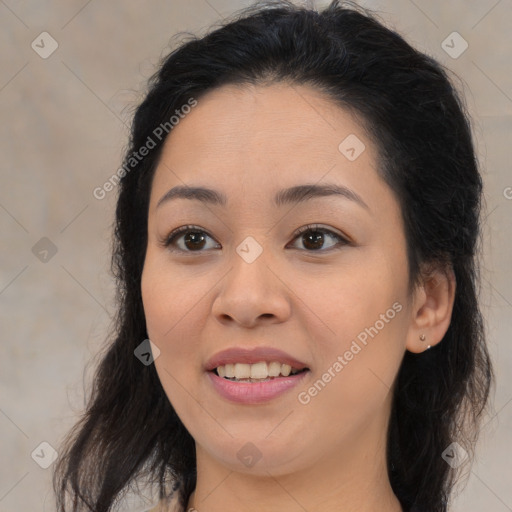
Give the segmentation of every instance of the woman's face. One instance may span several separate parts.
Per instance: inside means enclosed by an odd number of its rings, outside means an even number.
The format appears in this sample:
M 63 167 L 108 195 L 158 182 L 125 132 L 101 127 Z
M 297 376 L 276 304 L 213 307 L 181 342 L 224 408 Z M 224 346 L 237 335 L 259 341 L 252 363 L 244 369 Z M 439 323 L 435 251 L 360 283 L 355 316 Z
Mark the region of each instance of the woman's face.
M 356 119 L 310 87 L 280 84 L 268 86 L 224 86 L 209 93 L 175 126 L 167 139 L 152 184 L 148 221 L 148 244 L 142 280 L 142 294 L 149 338 L 161 351 L 154 363 L 163 387 L 177 413 L 196 442 L 198 455 L 232 470 L 275 475 L 340 461 L 340 454 L 354 463 L 362 455 L 372 457 L 384 448 L 394 380 L 404 354 L 412 321 L 405 239 L 399 206 L 390 188 L 377 176 L 377 151 Z M 186 225 L 192 228 L 177 235 L 165 246 L 171 232 Z M 213 189 L 215 193 L 191 194 L 194 187 Z

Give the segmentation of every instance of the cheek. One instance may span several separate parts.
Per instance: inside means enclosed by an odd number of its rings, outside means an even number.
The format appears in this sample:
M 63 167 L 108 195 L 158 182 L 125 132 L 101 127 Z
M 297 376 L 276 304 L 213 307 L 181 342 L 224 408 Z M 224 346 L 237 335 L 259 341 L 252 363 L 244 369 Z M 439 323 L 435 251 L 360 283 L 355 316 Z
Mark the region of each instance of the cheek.
M 313 388 L 305 389 L 304 402 L 313 397 L 319 410 L 337 403 L 344 410 L 343 414 L 368 408 L 368 411 L 383 401 L 388 393 L 403 358 L 407 328 L 406 297 L 407 276 L 400 261 L 388 263 L 376 254 L 353 261 L 349 270 L 339 269 L 327 279 L 315 279 L 297 280 L 295 291 L 307 305 L 303 310 L 314 312 L 308 321 L 311 350 L 317 355 L 316 383 Z
M 198 315 L 200 304 L 200 296 L 193 292 L 193 287 L 187 287 L 178 273 L 171 272 L 168 264 L 160 262 L 148 252 L 141 280 L 141 290 L 148 337 L 160 349 L 160 355 L 155 360 L 155 367 L 165 393 L 175 409 L 186 416 L 190 403 L 190 395 L 185 391 L 190 387 L 191 381 L 197 377 L 200 364 L 197 356 L 199 348 L 194 344 L 194 340 L 199 338 L 191 330 L 191 326 L 199 325 L 194 319 L 194 315 Z
M 174 374 L 182 370 L 185 366 L 180 367 L 177 363 L 187 361 L 186 368 L 190 368 L 194 352 L 193 341 L 195 337 L 185 330 L 187 326 L 194 325 L 193 316 L 197 313 L 198 305 L 194 294 L 180 282 L 179 277 L 175 277 L 164 264 L 159 263 L 157 259 L 152 259 L 150 255 L 146 261 L 141 281 L 141 290 L 148 337 L 160 349 L 160 356 L 154 361 L 161 378 L 165 378 L 164 369 Z
M 159 267 L 150 261 L 146 260 L 141 281 L 141 291 L 148 336 L 156 343 L 165 337 L 165 333 L 171 329 L 175 323 L 173 318 L 176 313 L 177 293 L 176 288 L 169 286 L 167 276 L 163 273 L 159 271 Z
M 204 283 L 201 279 L 193 281 L 193 286 L 190 279 L 185 277 L 185 273 L 173 268 L 165 256 L 149 248 L 141 279 L 141 292 L 148 333 L 152 340 L 162 342 L 166 345 L 168 340 L 179 338 L 184 334 L 183 330 L 186 325 L 190 325 L 190 318 L 194 316 L 201 307 L 200 299 L 204 293 L 201 288 Z
M 340 266 L 325 274 L 302 274 L 299 279 L 293 279 L 291 275 L 288 280 L 293 283 L 293 292 L 298 299 L 297 304 L 298 310 L 310 313 L 308 323 L 317 331 L 317 336 L 310 336 L 316 342 L 319 333 L 324 341 L 342 348 L 345 342 L 354 338 L 361 332 L 379 322 L 378 327 L 383 327 L 379 317 L 391 309 L 388 316 L 393 319 L 397 316 L 392 308 L 393 304 L 401 299 L 404 287 L 402 281 L 406 279 L 393 267 L 371 256 L 354 257 L 347 266 Z M 388 322 L 381 331 L 388 331 L 392 322 Z

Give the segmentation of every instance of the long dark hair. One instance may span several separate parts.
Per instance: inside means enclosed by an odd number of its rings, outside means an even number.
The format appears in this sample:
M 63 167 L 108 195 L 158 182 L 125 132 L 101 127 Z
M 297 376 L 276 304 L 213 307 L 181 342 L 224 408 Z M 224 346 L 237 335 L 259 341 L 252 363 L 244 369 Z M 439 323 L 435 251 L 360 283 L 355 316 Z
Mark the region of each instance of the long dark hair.
M 225 84 L 267 84 L 275 82 L 311 85 L 328 94 L 334 103 L 357 114 L 379 151 L 378 171 L 400 203 L 405 226 L 411 288 L 420 281 L 423 265 L 431 263 L 452 266 L 457 282 L 451 323 L 442 342 L 423 354 L 405 353 L 396 381 L 388 435 L 387 458 L 391 487 L 406 510 L 413 506 L 431 512 L 446 512 L 452 490 L 462 469 L 473 460 L 474 449 L 494 378 L 477 297 L 482 182 L 474 152 L 469 115 L 446 70 L 432 58 L 412 48 L 395 32 L 384 27 L 375 15 L 350 4 L 341 5 L 335 0 L 320 12 L 284 1 L 261 1 L 241 11 L 200 38 L 191 35 L 164 59 L 158 71 L 150 80 L 147 95 L 135 112 L 130 143 L 120 175 L 112 265 L 118 288 L 118 310 L 112 342 L 106 348 L 97 370 L 86 412 L 66 438 L 53 478 L 59 512 L 84 510 L 107 512 L 138 478 L 158 485 L 160 498 L 172 493 L 172 484 L 178 482 L 181 503 L 185 505 L 196 484 L 195 442 L 178 418 L 163 389 L 153 365 L 145 366 L 134 356 L 134 350 L 147 336 L 140 286 L 147 242 L 147 215 L 152 177 L 173 116 L 209 91 Z M 455 441 L 469 453 L 466 464 L 453 470 L 441 455 Z M 153 146 L 144 158 L 133 157 L 144 146 Z

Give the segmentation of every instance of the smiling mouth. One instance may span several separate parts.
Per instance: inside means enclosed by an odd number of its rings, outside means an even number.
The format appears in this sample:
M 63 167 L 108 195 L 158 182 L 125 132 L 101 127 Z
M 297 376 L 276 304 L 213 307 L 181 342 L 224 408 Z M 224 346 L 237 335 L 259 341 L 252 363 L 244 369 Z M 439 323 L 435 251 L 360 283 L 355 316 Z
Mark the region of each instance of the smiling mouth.
M 293 376 L 309 370 L 307 367 L 299 368 L 295 368 L 289 365 L 275 361 L 267 362 L 262 361 L 253 364 L 241 363 L 237 363 L 221 365 L 212 370 L 216 375 L 230 381 L 239 382 L 264 382 L 285 377 Z

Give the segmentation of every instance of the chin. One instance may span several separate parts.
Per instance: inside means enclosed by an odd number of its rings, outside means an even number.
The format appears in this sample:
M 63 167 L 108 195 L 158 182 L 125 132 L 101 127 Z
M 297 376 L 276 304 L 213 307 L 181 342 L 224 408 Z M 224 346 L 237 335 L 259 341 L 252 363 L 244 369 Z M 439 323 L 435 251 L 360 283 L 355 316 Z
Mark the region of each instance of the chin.
M 271 476 L 278 476 L 298 471 L 315 462 L 308 459 L 306 448 L 296 443 L 288 441 L 281 443 L 275 440 L 270 440 L 265 438 L 249 440 L 247 436 L 243 438 L 229 438 L 222 444 L 210 442 L 208 452 L 209 456 L 214 458 L 218 463 L 231 471 L 265 477 Z M 288 438 L 293 440 L 294 436 Z

